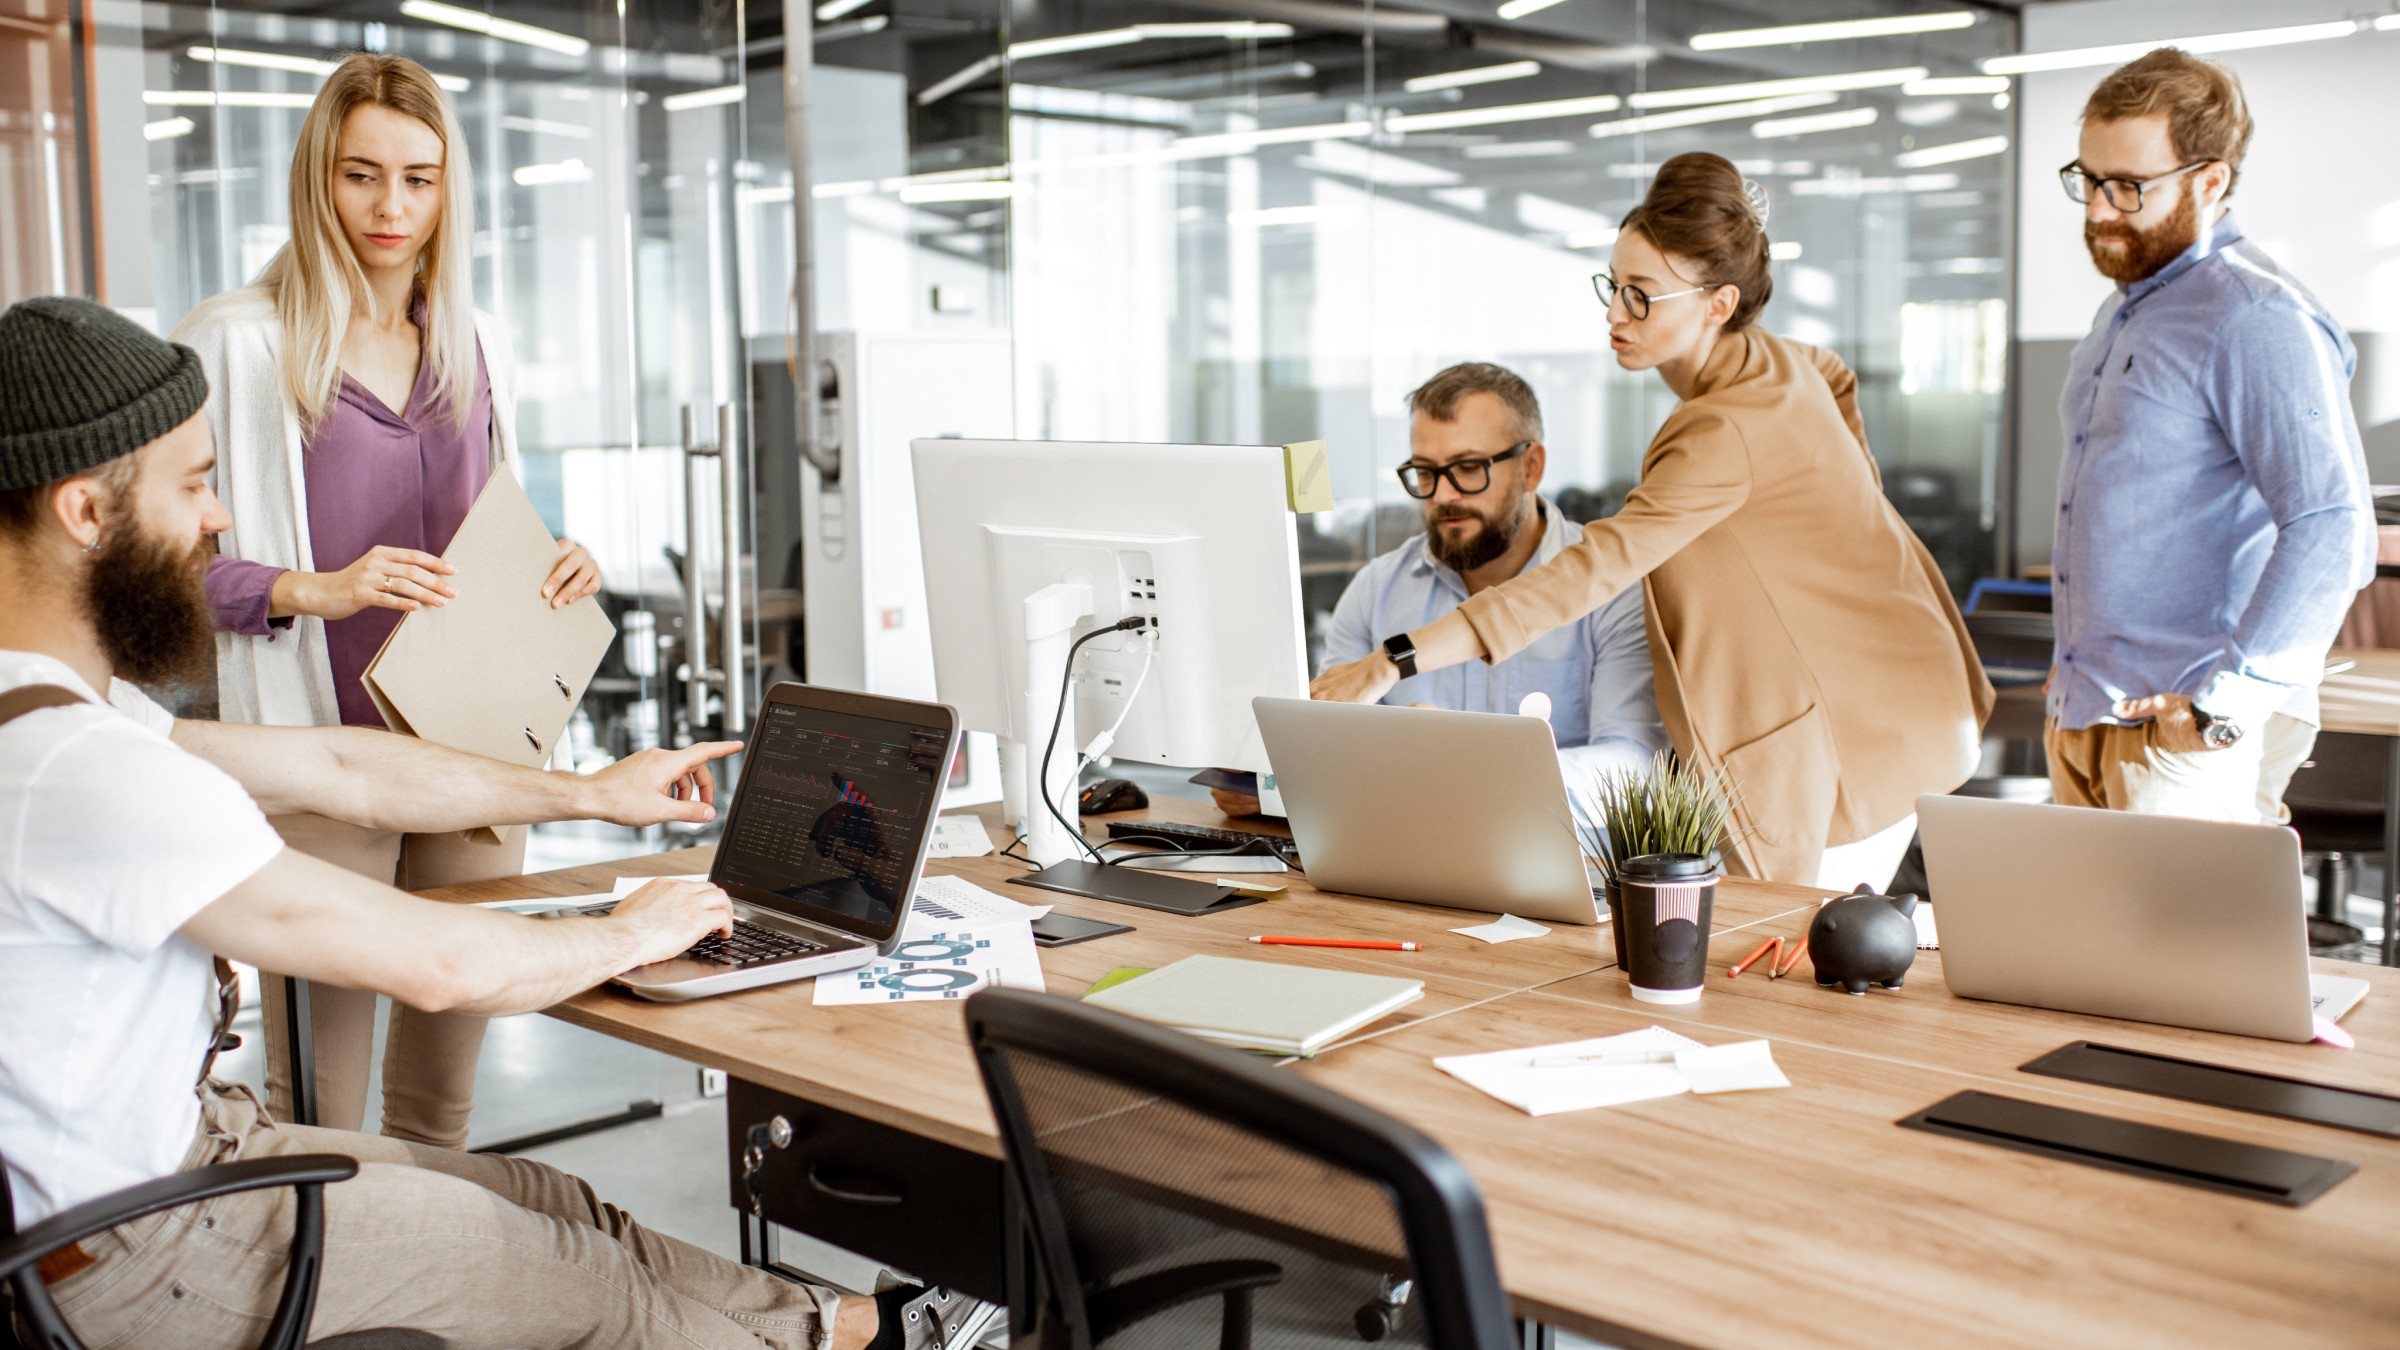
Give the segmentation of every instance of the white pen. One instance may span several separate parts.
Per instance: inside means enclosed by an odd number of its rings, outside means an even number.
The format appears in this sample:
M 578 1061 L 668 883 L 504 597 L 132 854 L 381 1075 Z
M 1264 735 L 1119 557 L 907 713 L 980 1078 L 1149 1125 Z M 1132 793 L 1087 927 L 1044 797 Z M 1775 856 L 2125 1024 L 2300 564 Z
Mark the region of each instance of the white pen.
M 1673 1063 L 1677 1054 L 1675 1050 L 1633 1050 L 1561 1056 L 1537 1056 L 1531 1062 L 1531 1068 L 1545 1068 Z

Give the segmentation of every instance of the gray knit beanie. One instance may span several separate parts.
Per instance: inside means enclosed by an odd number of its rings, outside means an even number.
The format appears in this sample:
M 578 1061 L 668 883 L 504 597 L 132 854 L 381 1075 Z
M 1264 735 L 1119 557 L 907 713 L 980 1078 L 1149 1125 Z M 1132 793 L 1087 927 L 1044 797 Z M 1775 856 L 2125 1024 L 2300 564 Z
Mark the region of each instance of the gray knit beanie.
M 0 313 L 0 491 L 34 487 L 81 473 L 131 452 L 175 429 L 205 405 L 209 386 L 193 349 L 161 339 L 109 308 L 77 297 L 46 296 L 25 300 Z

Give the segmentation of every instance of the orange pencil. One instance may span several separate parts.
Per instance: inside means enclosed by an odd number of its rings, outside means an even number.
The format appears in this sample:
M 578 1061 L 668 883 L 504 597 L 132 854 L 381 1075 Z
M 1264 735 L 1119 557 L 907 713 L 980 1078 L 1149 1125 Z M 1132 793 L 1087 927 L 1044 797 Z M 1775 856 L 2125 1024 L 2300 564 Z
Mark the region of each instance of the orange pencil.
M 1788 959 L 1773 972 L 1773 978 L 1780 978 L 1789 973 L 1807 952 L 1808 940 L 1804 935 L 1791 950 Z
M 1779 950 L 1783 942 L 1782 937 L 1775 937 L 1767 940 L 1748 956 L 1727 971 L 1729 978 L 1737 976 L 1771 950 Z M 1770 970 L 1774 964 L 1770 960 Z

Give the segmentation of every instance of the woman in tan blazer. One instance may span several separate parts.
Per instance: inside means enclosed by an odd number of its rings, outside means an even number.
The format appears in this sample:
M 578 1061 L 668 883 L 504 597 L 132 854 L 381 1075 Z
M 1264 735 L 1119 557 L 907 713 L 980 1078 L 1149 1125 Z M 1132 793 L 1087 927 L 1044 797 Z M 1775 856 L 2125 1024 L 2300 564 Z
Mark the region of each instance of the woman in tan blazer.
M 1681 402 L 1656 435 L 1626 506 L 1546 564 L 1470 598 L 1452 614 L 1389 642 L 1423 672 L 1475 658 L 1497 663 L 1638 582 L 1644 587 L 1659 709 L 1680 756 L 1727 769 L 1739 789 L 1733 859 L 1750 876 L 1831 887 L 1887 884 L 1913 833 L 1916 796 L 1950 791 L 1972 774 L 1993 696 L 1957 610 L 1931 557 L 1884 497 L 1855 400 L 1856 378 L 1834 355 L 1754 328 L 1771 288 L 1762 207 L 1728 160 L 1688 153 L 1664 164 L 1644 202 L 1626 218 L 1606 277 L 1612 345 L 1624 369 L 1656 369 Z M 1320 675 L 1313 696 L 1373 702 L 1401 677 L 1394 656 L 1379 652 Z

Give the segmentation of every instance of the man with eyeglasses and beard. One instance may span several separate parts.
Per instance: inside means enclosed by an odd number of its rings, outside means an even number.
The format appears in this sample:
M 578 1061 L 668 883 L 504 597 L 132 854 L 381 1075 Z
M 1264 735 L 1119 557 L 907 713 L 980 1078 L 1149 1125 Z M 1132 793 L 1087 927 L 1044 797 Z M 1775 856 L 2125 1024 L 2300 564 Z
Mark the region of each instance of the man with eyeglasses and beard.
M 2065 435 L 2054 562 L 2056 645 L 2047 696 L 2046 749 L 2058 803 L 2239 822 L 2284 823 L 2283 789 L 2314 743 L 2322 662 L 2355 592 L 2374 576 L 2375 530 L 2361 443 L 2347 394 L 2355 351 L 2324 305 L 2244 236 L 2226 206 L 2253 130 L 2238 80 L 2223 66 L 2163 47 L 2113 72 L 2087 99 L 2077 158 L 2060 172 L 2068 196 L 2085 207 L 2085 242 L 2097 269 L 2118 284 L 2076 352 L 2060 406 Z
M 1539 403 L 1526 380 L 1495 364 L 1467 363 L 1445 368 L 1409 395 L 1411 458 L 1398 471 L 1405 490 L 1420 502 L 1426 529 L 1383 554 L 1351 578 L 1325 633 L 1326 667 L 1356 660 L 1379 648 L 1381 635 L 1417 629 L 1454 610 L 1467 597 L 1547 561 L 1582 536 L 1582 529 L 1537 492 L 1547 467 Z M 1581 794 L 1596 773 L 1645 763 L 1670 742 L 1657 710 L 1641 589 L 1632 586 L 1578 621 L 1553 630 L 1519 654 L 1495 665 L 1468 662 L 1402 679 L 1380 700 L 1384 704 L 1517 714 L 1531 694 L 1544 695 L 1568 787 Z M 1238 817 L 1260 809 L 1254 796 L 1211 789 L 1222 811 Z

